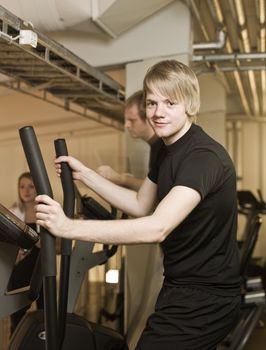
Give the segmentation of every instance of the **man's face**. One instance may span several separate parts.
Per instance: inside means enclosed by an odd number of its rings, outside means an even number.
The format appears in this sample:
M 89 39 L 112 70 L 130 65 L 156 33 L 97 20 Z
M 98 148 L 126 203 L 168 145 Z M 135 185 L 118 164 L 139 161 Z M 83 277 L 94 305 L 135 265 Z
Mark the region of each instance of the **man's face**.
M 158 93 L 147 93 L 146 100 L 146 114 L 147 118 L 155 132 L 158 137 L 163 139 L 166 144 L 172 144 L 178 139 L 190 128 L 191 122 L 188 117 L 185 111 L 185 107 L 183 103 L 176 103 L 169 100 L 169 98 Z
M 133 138 L 144 138 L 147 133 L 147 128 L 149 128 L 150 127 L 147 121 L 142 120 L 139 114 L 138 106 L 135 103 L 134 105 L 127 107 L 124 114 L 125 116 L 125 127 Z

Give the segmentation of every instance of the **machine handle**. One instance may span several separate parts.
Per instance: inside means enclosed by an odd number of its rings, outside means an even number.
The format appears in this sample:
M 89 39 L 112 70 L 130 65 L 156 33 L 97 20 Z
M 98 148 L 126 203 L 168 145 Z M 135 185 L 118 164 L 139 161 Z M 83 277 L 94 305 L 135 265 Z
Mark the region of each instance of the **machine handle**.
M 72 171 L 71 169 L 66 162 L 62 162 L 61 165 L 62 172 L 61 175 L 61 181 L 64 195 L 64 199 L 63 208 L 65 213 L 68 217 L 73 218 L 74 216 L 75 193 L 72 175 Z M 56 139 L 54 142 L 56 154 L 56 157 L 63 156 L 67 156 L 68 154 L 67 146 L 65 140 L 66 139 Z
M 19 130 L 20 137 L 24 151 L 28 164 L 30 171 L 36 190 L 37 194 L 45 194 L 53 198 L 53 194 L 47 173 L 41 153 L 40 149 L 34 130 L 32 126 L 27 126 L 20 129 Z M 42 267 L 44 276 L 56 276 L 55 246 L 55 238 L 45 229 L 42 226 L 40 229 L 41 236 L 42 256 Z
M 64 196 L 63 205 L 64 213 L 70 218 L 74 218 L 75 198 L 75 192 L 71 169 L 66 162 L 62 162 L 61 165 L 62 172 L 61 173 L 61 180 L 63 191 Z M 64 155 L 68 155 L 67 145 L 66 144 L 65 139 L 55 139 L 54 144 L 56 153 L 56 157 L 62 156 Z M 70 240 L 62 239 L 61 244 L 61 255 L 71 255 L 72 245 Z
M 44 300 L 44 316 L 46 337 L 45 348 L 47 350 L 58 350 L 58 338 L 57 315 L 56 286 L 56 263 L 55 238 L 45 229 L 41 226 L 40 230 L 41 242 L 41 261 L 43 278 Z M 53 198 L 53 194 L 48 177 L 41 153 L 33 127 L 27 126 L 20 129 L 19 132 L 23 148 L 33 180 L 37 194 L 45 194 Z

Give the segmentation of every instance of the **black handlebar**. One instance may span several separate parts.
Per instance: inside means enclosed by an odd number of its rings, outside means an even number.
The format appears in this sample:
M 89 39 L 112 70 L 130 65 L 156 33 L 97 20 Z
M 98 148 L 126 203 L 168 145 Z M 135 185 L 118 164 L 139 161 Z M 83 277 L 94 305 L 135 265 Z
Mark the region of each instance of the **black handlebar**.
M 74 218 L 75 198 L 75 191 L 73 182 L 72 177 L 72 172 L 70 168 L 67 163 L 62 162 L 61 165 L 62 172 L 61 173 L 61 181 L 64 195 L 63 206 L 64 213 L 70 218 Z M 54 142 L 55 149 L 57 157 L 65 155 L 68 155 L 67 145 L 66 144 L 65 139 L 56 139 Z M 71 241 L 63 239 L 61 246 L 61 251 L 62 255 L 71 255 Z
M 72 218 L 74 217 L 74 210 L 75 196 L 74 185 L 72 179 L 72 173 L 71 169 L 68 165 L 67 163 L 63 162 L 61 164 L 62 173 L 61 174 L 61 181 L 64 194 L 64 201 L 63 206 L 65 214 L 69 217 Z M 56 154 L 56 158 L 57 157 L 65 155 L 68 156 L 68 152 L 66 144 L 65 139 L 56 139 L 54 142 Z
M 53 194 L 39 146 L 34 130 L 31 126 L 27 126 L 20 129 L 19 132 L 22 144 L 24 151 L 28 164 L 33 181 L 37 194 L 45 194 L 53 198 Z M 55 247 L 55 238 L 45 229 L 41 227 L 41 243 L 44 254 L 42 254 L 42 267 L 44 276 L 56 276 Z
M 71 254 L 72 250 L 72 241 L 67 239 L 61 239 L 61 254 L 60 277 L 59 302 L 58 308 L 59 342 L 59 347 L 61 350 L 64 340 L 65 336 L 67 313 L 67 307 L 69 287 L 70 259 Z M 61 182 L 63 190 L 64 199 L 63 200 L 63 209 L 65 214 L 70 218 L 74 218 L 75 200 L 75 193 L 74 186 L 72 178 L 72 172 L 70 168 L 67 163 L 61 162 Z M 67 146 L 65 140 L 66 139 L 56 139 L 54 143 L 56 154 L 57 157 L 65 155 L 66 157 L 68 154 Z
M 41 261 L 43 278 L 44 296 L 44 315 L 46 338 L 45 346 L 46 350 L 58 350 L 57 316 L 56 289 L 56 264 L 55 239 L 48 231 L 41 227 L 40 229 L 41 243 Z M 37 194 L 45 194 L 51 197 L 54 197 L 52 191 L 44 163 L 41 153 L 34 130 L 31 126 L 27 126 L 20 129 L 19 132 L 24 151 L 32 177 L 36 190 Z

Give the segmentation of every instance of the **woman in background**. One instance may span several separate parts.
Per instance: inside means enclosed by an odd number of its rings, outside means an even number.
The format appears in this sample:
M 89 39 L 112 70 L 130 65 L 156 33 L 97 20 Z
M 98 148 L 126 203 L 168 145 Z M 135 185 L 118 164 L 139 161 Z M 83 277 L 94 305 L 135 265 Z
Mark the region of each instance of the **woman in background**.
M 28 224 L 32 224 L 36 228 L 35 220 L 36 221 L 34 208 L 35 202 L 36 192 L 35 187 L 32 180 L 31 174 L 28 172 L 24 172 L 19 176 L 18 181 L 18 201 L 14 203 L 10 210 L 13 213 L 21 220 Z

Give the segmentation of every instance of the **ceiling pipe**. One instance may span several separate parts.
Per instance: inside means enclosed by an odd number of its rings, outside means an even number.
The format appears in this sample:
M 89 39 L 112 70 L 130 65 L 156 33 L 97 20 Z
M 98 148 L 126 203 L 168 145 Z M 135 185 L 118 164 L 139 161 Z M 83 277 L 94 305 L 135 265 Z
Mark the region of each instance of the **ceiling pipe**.
M 234 76 L 241 100 L 244 110 L 247 116 L 251 116 L 251 112 L 250 108 L 242 82 L 241 78 L 240 77 L 239 71 L 233 71 L 232 73 Z M 213 4 L 213 6 L 214 12 L 220 25 L 222 25 L 225 23 L 223 14 L 221 10 L 220 4 L 218 0 L 213 0 L 213 2 L 209 1 L 208 0 L 208 5 Z M 201 17 L 195 4 L 193 0 L 190 0 L 189 3 L 194 15 L 198 21 L 202 30 L 202 28 L 204 29 L 203 34 L 206 34 L 206 32 L 205 28 L 202 24 L 202 22 Z M 232 53 L 232 48 L 229 40 L 226 40 L 226 48 L 229 53 Z M 199 56 L 201 57 L 194 56 L 194 60 L 202 61 L 207 58 L 205 57 L 207 56 Z M 239 66 L 240 62 L 237 60 L 235 60 L 236 64 Z M 235 11 L 234 6 L 230 6 L 232 7 L 232 12 L 234 13 Z M 217 71 L 217 67 L 214 62 L 214 66 Z M 210 64 L 210 62 L 206 61 L 205 64 Z M 220 72 L 220 74 L 223 74 L 223 77 L 225 72 Z M 204 35 L 204 36 L 206 40 L 206 35 Z M 261 74 L 263 75 L 263 70 Z M 230 4 L 232 5 L 231 1 Z
M 266 53 L 264 52 L 259 53 L 255 52 L 257 53 L 240 53 L 226 54 L 214 55 L 194 55 L 192 58 L 193 61 L 198 62 L 207 62 L 205 61 L 212 62 L 217 61 L 236 60 L 248 60 L 261 59 L 265 59 L 266 57 Z
M 256 71 L 261 71 L 265 70 L 265 66 L 255 66 L 239 67 L 233 66 L 231 67 L 220 67 L 218 68 L 222 71 L 220 72 L 233 72 L 237 71 L 244 72 L 249 70 Z M 216 71 L 213 69 L 202 69 L 200 70 L 196 70 L 196 74 L 209 73 L 213 73 Z
M 234 0 L 234 3 L 237 17 L 237 21 L 240 27 L 240 39 L 241 37 L 243 47 L 245 52 L 248 53 L 251 51 L 251 47 L 249 37 L 246 20 L 246 16 L 244 11 L 243 0 Z M 260 111 L 260 104 L 258 96 L 257 86 L 254 73 L 253 71 L 248 71 L 248 77 L 251 91 L 253 99 L 252 98 L 253 106 L 253 112 L 255 115 L 259 115 Z
M 219 49 L 223 48 L 226 42 L 226 34 L 224 30 L 219 30 L 218 33 L 218 38 L 217 42 L 198 43 L 192 45 L 193 49 L 194 50 L 206 50 L 215 49 Z
M 239 71 L 233 71 L 232 73 L 234 77 L 236 85 L 238 89 L 242 105 L 247 116 L 251 116 L 251 111 L 247 98 L 243 85 L 242 81 L 240 77 Z M 213 0 L 214 10 L 215 13 L 217 17 L 219 23 L 224 24 L 225 22 L 223 14 L 220 3 L 218 0 Z M 226 42 L 226 48 L 225 48 L 228 53 L 232 53 L 233 51 L 231 43 L 229 39 L 229 37 Z M 234 17 L 236 18 L 235 10 L 233 6 L 230 6 Z M 237 59 L 235 62 L 237 67 L 239 67 L 240 63 Z M 230 0 L 229 4 L 232 5 L 231 0 Z
M 200 15 L 199 11 L 195 2 L 193 1 L 195 0 L 186 0 L 187 5 L 190 9 L 192 13 L 194 18 L 197 20 L 198 24 L 199 25 L 203 35 L 206 42 L 210 41 L 210 38 L 204 25 Z M 226 92 L 226 93 L 230 93 L 230 87 L 227 80 L 225 76 L 221 71 L 220 73 L 219 67 L 213 63 L 212 68 L 214 68 L 217 74 L 217 75 L 220 79 Z M 209 69 L 210 67 L 210 63 L 206 62 L 206 65 Z M 221 26 L 217 27 L 221 29 L 223 27 Z

